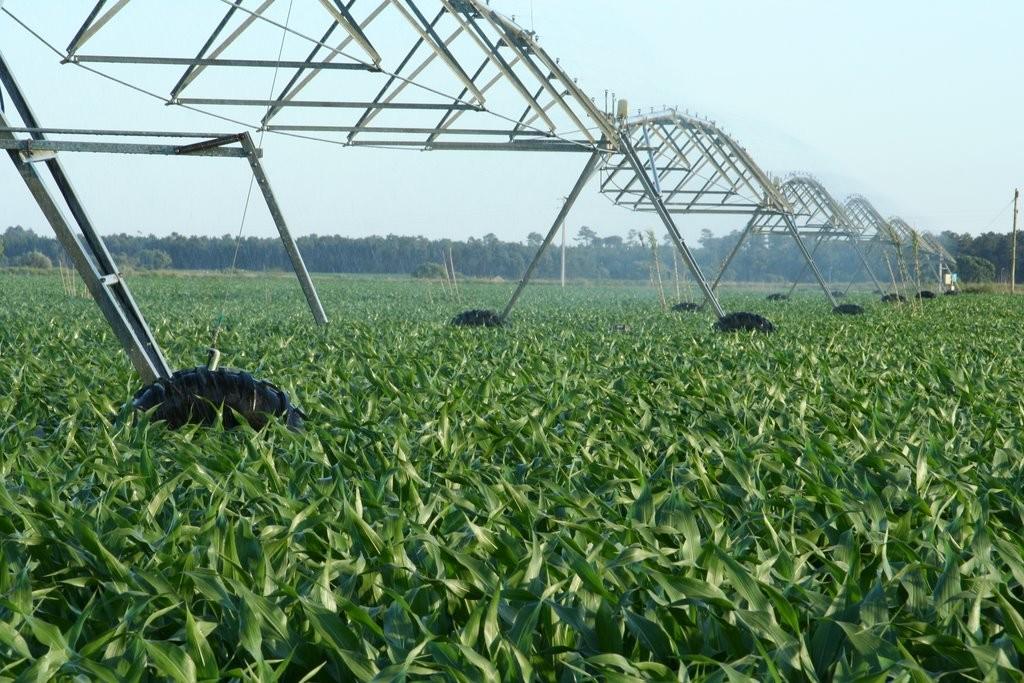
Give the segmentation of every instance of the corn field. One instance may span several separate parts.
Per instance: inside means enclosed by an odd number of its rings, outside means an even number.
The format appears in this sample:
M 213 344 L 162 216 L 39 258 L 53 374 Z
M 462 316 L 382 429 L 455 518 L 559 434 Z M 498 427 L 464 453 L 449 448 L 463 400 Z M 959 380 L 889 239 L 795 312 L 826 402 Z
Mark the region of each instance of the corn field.
M 132 285 L 174 367 L 200 366 L 219 314 L 226 316 L 219 343 L 227 365 L 246 369 L 285 388 L 308 415 L 304 432 L 166 428 L 126 413 L 138 381 L 92 301 L 66 293 L 58 276 L 0 274 L 0 677 L 4 681 L 78 680 L 639 681 L 886 681 L 1020 680 L 1024 646 L 1024 510 L 1021 427 L 1024 422 L 1024 310 L 1002 295 L 943 297 L 917 305 L 882 305 L 874 295 L 850 296 L 868 309 L 862 318 L 833 317 L 819 294 L 771 304 L 758 295 L 725 294 L 726 308 L 767 314 L 780 330 L 772 336 L 718 334 L 705 314 L 665 312 L 651 287 L 531 287 L 505 330 L 456 330 L 444 323 L 467 303 L 500 309 L 512 286 L 460 283 L 461 305 L 436 284 L 323 277 L 317 283 L 333 321 L 325 331 L 314 328 L 293 280 L 284 278 L 137 276 Z

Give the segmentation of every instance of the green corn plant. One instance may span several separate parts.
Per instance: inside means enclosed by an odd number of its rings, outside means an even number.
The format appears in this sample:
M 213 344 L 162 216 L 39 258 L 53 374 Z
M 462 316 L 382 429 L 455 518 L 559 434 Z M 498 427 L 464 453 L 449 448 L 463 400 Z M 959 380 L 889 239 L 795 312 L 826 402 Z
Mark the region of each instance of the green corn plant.
M 943 297 L 913 317 L 864 300 L 868 313 L 856 320 L 828 315 L 811 298 L 772 312 L 780 330 L 772 337 L 722 336 L 701 316 L 649 316 L 647 283 L 532 289 L 505 330 L 454 330 L 444 325 L 453 302 L 430 302 L 430 288 L 402 280 L 326 277 L 317 282 L 336 322 L 315 330 L 301 313 L 304 299 L 290 278 L 146 276 L 132 283 L 174 368 L 197 364 L 196 352 L 226 299 L 221 347 L 229 364 L 259 373 L 288 391 L 308 415 L 304 432 L 186 427 L 178 431 L 121 410 L 139 383 L 92 301 L 64 296 L 59 274 L 1 274 L 0 331 L 0 680 L 541 680 L 835 681 L 840 680 L 1019 680 L 1024 646 L 1024 559 L 1020 443 L 1024 311 L 998 295 Z M 508 298 L 508 285 L 463 281 L 464 298 L 496 309 Z M 728 292 L 723 303 L 729 310 L 766 310 L 759 293 Z

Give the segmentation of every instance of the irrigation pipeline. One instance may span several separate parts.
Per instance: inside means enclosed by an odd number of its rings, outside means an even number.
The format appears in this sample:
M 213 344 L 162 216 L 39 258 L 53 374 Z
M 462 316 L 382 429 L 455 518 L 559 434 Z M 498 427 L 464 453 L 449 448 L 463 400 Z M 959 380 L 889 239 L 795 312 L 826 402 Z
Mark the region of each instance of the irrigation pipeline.
M 247 13 L 255 19 L 275 26 L 330 52 L 332 56 L 341 56 L 367 67 L 371 67 L 388 77 L 421 90 L 447 99 L 456 104 L 466 105 L 510 123 L 578 146 L 584 149 L 593 150 L 596 146 L 586 144 L 551 131 L 547 131 L 530 124 L 523 124 L 517 119 L 491 110 L 481 103 L 469 101 L 460 96 L 453 96 L 443 91 L 423 84 L 377 65 L 357 56 L 333 47 L 318 39 L 282 25 L 275 21 L 246 8 L 238 7 L 240 11 Z M 233 0 L 219 0 L 224 4 L 234 6 Z M 320 139 L 314 136 L 307 136 L 311 139 Z
M 0 2 L 0 10 L 9 17 L 40 43 L 60 58 L 62 62 L 72 64 L 86 71 L 124 87 L 167 104 L 175 104 L 187 110 L 250 129 L 259 130 L 259 126 L 209 111 L 190 105 L 178 104 L 158 94 L 139 86 L 78 62 L 70 59 L 69 55 L 49 41 L 6 8 Z
M 448 94 L 367 62 L 318 40 L 244 8 L 238 8 L 258 19 L 329 51 L 333 55 L 339 55 L 355 61 L 366 66 L 372 66 L 376 71 L 414 87 L 450 100 L 455 104 L 467 105 L 484 113 L 520 127 L 579 147 L 586 150 L 594 150 L 595 146 L 551 131 L 547 131 L 531 124 L 521 123 L 516 119 L 491 110 L 485 106 Z M 15 15 L 0 2 L 0 11 L 6 14 L 39 42 L 59 57 L 63 63 L 72 64 L 88 72 L 166 104 L 175 106 L 262 133 L 266 128 L 259 124 L 249 123 L 207 110 L 199 106 L 183 104 L 142 87 L 76 61 L 66 52 L 57 47 Z M 283 137 L 311 141 L 343 147 L 354 146 L 347 142 L 309 134 L 271 129 L 270 133 Z M 418 147 L 399 147 L 381 144 L 366 144 L 359 147 L 378 149 L 388 149 L 398 151 L 419 151 Z M 230 0 L 220 0 L 231 5 Z

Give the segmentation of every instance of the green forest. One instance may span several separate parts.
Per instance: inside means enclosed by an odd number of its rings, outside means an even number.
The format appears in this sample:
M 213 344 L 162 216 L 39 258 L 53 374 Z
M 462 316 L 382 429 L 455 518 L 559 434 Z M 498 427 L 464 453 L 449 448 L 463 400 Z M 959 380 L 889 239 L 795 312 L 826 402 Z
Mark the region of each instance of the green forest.
M 384 274 L 429 274 L 435 271 L 449 249 L 458 274 L 468 277 L 518 279 L 544 238 L 532 232 L 525 243 L 503 241 L 492 233 L 463 241 L 394 235 L 353 238 L 334 235 L 313 235 L 297 239 L 309 269 L 319 273 Z M 108 248 L 120 267 L 131 269 L 223 270 L 232 267 L 249 271 L 282 271 L 290 268 L 284 250 L 278 239 L 249 237 L 238 241 L 231 234 L 215 237 L 174 234 L 165 237 L 117 234 L 106 237 Z M 567 277 L 574 279 L 644 280 L 650 277 L 652 262 L 649 236 L 636 232 L 602 237 L 585 225 L 570 238 L 566 251 Z M 725 276 L 726 281 L 774 282 L 810 278 L 792 240 L 784 235 L 749 240 Z M 970 282 L 1008 280 L 1010 270 L 1010 235 L 990 232 L 975 236 L 945 232 L 939 238 L 957 258 L 961 280 Z M 0 262 L 9 266 L 49 267 L 66 260 L 59 243 L 51 237 L 17 225 L 5 229 L 0 244 Z M 829 281 L 864 281 L 868 279 L 853 248 L 844 241 L 823 242 L 814 257 Z M 739 232 L 717 237 L 705 230 L 692 246 L 697 260 L 706 273 L 713 274 L 738 238 Z M 884 250 L 863 247 L 876 276 L 884 282 L 897 266 L 890 250 L 888 263 Z M 685 272 L 683 264 L 677 261 L 666 235 L 660 235 L 658 246 L 661 267 L 668 276 L 676 267 Z M 539 278 L 560 277 L 559 245 L 553 244 L 539 265 Z M 929 278 L 935 266 L 922 257 L 922 278 Z M 915 258 L 909 245 L 903 253 L 909 268 L 914 269 Z M 1024 280 L 1024 249 L 1018 258 L 1018 281 Z

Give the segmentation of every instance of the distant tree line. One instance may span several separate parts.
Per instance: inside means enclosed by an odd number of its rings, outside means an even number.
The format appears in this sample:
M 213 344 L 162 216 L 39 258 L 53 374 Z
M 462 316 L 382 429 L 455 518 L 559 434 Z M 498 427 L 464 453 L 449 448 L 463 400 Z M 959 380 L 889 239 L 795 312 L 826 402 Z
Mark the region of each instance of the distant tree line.
M 979 235 L 959 234 L 947 231 L 942 234 L 943 243 L 953 254 L 958 255 L 958 267 L 961 277 L 969 281 L 1009 281 L 1011 269 L 1012 235 L 1008 233 L 985 232 Z M 1016 275 L 1018 284 L 1024 282 L 1024 237 L 1018 236 L 1018 246 Z
M 356 238 L 314 235 L 297 239 L 307 265 L 312 272 L 366 274 L 435 274 L 449 249 L 458 274 L 469 277 L 518 279 L 544 239 L 537 233 L 531 233 L 525 243 L 503 241 L 491 233 L 464 241 L 392 235 Z M 120 267 L 140 269 L 223 270 L 232 267 L 253 271 L 279 271 L 291 268 L 278 238 L 249 238 L 194 236 L 173 233 L 165 237 L 117 234 L 105 238 L 109 250 Z M 582 226 L 567 247 L 567 271 L 569 278 L 640 280 L 651 278 L 652 266 L 651 236 L 632 230 L 626 235 L 599 236 L 591 227 Z M 729 281 L 784 282 L 800 277 L 810 282 L 810 275 L 793 241 L 786 236 L 763 236 L 750 239 L 735 259 L 724 279 Z M 969 282 L 1006 278 L 1009 272 L 1010 236 L 990 232 L 977 236 L 945 232 L 940 237 L 949 250 L 959 257 L 961 277 Z M 2 264 L 41 267 L 68 261 L 58 241 L 19 226 L 8 227 L 0 240 L 0 257 Z M 832 241 L 821 244 L 814 256 L 826 279 L 832 282 L 867 281 L 859 256 L 849 243 Z M 738 231 L 718 238 L 706 229 L 692 246 L 696 260 L 708 276 L 713 276 L 739 236 Z M 866 252 L 871 269 L 882 283 L 900 275 L 900 264 L 877 248 Z M 663 277 L 671 278 L 676 267 L 685 276 L 686 270 L 666 236 L 661 236 L 657 248 Z M 550 246 L 538 266 L 537 277 L 554 279 L 560 276 L 559 244 Z M 934 265 L 922 263 L 922 280 L 934 278 Z M 915 266 L 911 249 L 907 248 L 904 267 L 913 273 Z M 1024 280 L 1024 247 L 1018 257 L 1018 278 Z M 816 248 L 813 239 L 805 240 L 809 249 Z

